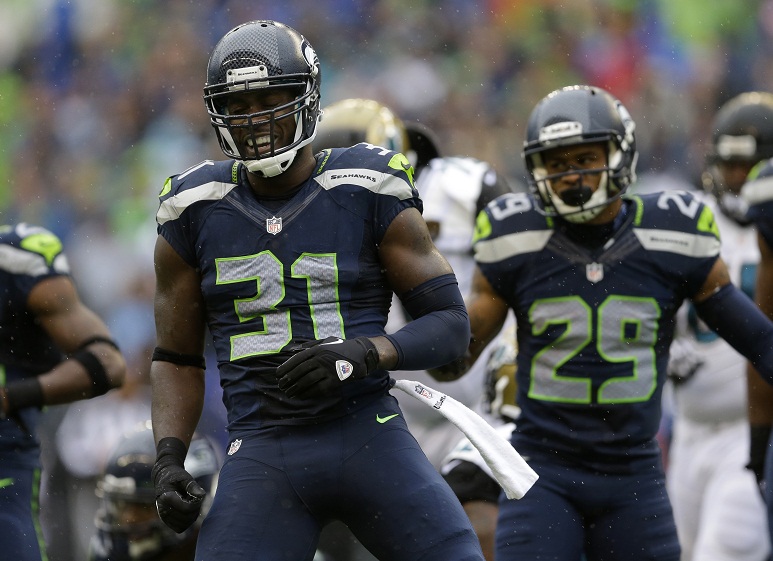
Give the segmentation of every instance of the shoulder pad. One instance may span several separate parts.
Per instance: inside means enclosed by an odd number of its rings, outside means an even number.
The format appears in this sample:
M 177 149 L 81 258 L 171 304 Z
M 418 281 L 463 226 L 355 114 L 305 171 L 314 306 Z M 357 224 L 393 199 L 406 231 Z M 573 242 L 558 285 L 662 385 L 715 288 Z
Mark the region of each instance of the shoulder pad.
M 240 163 L 234 160 L 218 161 L 206 160 L 177 175 L 172 176 L 167 179 L 159 195 L 160 205 L 157 214 L 157 222 L 161 224 L 177 218 L 191 205 L 199 201 L 220 200 L 238 185 Z
M 49 273 L 52 269 L 56 272 L 63 274 L 69 274 L 70 270 L 67 259 L 63 252 L 63 244 L 57 236 L 43 227 L 21 223 L 15 226 L 4 226 L 0 231 L 0 261 L 3 269 L 15 274 L 24 274 L 32 276 L 37 276 Z
M 361 187 L 380 194 L 393 195 L 400 199 L 407 199 L 414 196 L 413 168 L 407 158 L 401 153 L 388 150 L 382 147 L 366 143 L 361 143 L 349 148 L 337 148 L 324 151 L 326 155 L 317 170 L 315 181 L 328 190 L 343 186 L 354 186 Z

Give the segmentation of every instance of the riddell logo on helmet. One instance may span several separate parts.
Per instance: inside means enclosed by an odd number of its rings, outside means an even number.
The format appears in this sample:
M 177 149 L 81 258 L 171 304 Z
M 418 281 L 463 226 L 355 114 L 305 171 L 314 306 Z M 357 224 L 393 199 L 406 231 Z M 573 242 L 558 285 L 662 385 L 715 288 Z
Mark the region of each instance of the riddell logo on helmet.
M 583 127 L 581 123 L 574 121 L 567 121 L 546 126 L 541 129 L 539 135 L 539 141 L 542 143 L 548 143 L 555 140 L 564 139 L 581 136 L 583 133 Z

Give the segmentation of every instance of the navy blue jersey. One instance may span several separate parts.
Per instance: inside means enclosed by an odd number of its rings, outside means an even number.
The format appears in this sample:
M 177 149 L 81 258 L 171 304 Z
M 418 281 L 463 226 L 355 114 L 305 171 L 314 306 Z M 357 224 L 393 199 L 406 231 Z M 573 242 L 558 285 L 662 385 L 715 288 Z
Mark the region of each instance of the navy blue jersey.
M 68 275 L 70 271 L 66 256 L 62 253 L 62 242 L 53 234 L 44 228 L 22 224 L 0 227 L 0 289 L 2 296 L 0 303 L 0 385 L 27 378 L 37 376 L 50 370 L 64 358 L 49 336 L 40 326 L 27 306 L 30 291 L 41 281 L 52 277 Z M 0 451 L 21 448 L 35 449 L 37 444 L 32 436 L 25 433 L 14 421 L 0 421 Z M 38 408 L 27 408 L 18 412 L 26 427 L 34 434 L 39 412 Z
M 199 270 L 207 320 L 219 366 L 231 431 L 249 430 L 267 424 L 297 424 L 317 422 L 346 414 L 388 390 L 388 372 L 377 371 L 364 379 L 342 384 L 338 394 L 327 398 L 291 399 L 277 388 L 275 368 L 290 356 L 288 351 L 299 342 L 334 336 L 345 338 L 383 335 L 392 293 L 379 260 L 378 247 L 391 221 L 406 208 L 422 208 L 405 156 L 363 143 L 352 148 L 320 152 L 314 173 L 291 199 L 278 208 L 262 205 L 250 187 L 242 164 L 235 161 L 206 161 L 166 181 L 157 218 L 159 232 L 187 263 Z
M 522 409 L 512 441 L 522 454 L 558 456 L 577 464 L 612 470 L 638 457 L 658 453 L 654 438 L 659 426 L 662 386 L 665 379 L 669 345 L 673 337 L 674 316 L 684 299 L 699 291 L 719 254 L 720 242 L 712 211 L 687 193 L 672 191 L 626 199 L 612 239 L 595 247 L 577 235 L 594 227 L 579 227 L 544 217 L 533 196 L 521 193 L 503 195 L 490 204 L 479 217 L 475 244 L 476 260 L 485 277 L 516 313 L 518 350 L 518 404 Z

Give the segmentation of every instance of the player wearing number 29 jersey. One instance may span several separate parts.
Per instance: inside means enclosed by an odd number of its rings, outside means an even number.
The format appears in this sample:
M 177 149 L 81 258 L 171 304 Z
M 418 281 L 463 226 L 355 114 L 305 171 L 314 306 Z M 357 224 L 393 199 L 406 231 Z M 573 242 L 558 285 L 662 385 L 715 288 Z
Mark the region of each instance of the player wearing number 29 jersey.
M 700 288 L 718 256 L 719 241 L 712 211 L 685 192 L 665 192 L 625 199 L 616 234 L 602 247 L 588 248 L 570 227 L 543 216 L 533 195 L 508 194 L 489 206 L 479 219 L 475 258 L 482 273 L 515 311 L 518 328 L 518 403 L 522 409 L 514 441 L 519 452 L 530 455 L 544 451 L 548 440 L 551 454 L 580 465 L 609 472 L 627 471 L 630 460 L 652 458 L 659 452 L 654 438 L 659 426 L 661 393 L 673 330 L 673 317 L 683 300 Z
M 655 436 L 661 417 L 660 401 L 676 313 L 685 298 L 693 301 L 700 319 L 771 377 L 773 326 L 744 294 L 732 285 L 720 252 L 719 234 L 712 211 L 684 191 L 625 197 L 626 188 L 635 180 L 636 151 L 633 120 L 619 101 L 599 88 L 573 85 L 550 93 L 536 105 L 529 119 L 523 153 L 533 193 L 504 195 L 491 202 L 478 217 L 474 245 L 476 265 L 471 296 L 467 300 L 472 335 L 468 364 L 500 330 L 510 308 L 514 311 L 517 325 L 517 405 L 522 409 L 510 440 L 541 478 L 519 502 L 500 499 L 496 535 L 496 558 L 500 561 L 535 559 L 575 561 L 583 555 L 590 561 L 679 560 L 680 549 Z
M 339 393 L 325 398 L 290 399 L 277 387 L 276 368 L 290 356 L 288 349 L 301 342 L 328 337 L 348 338 L 383 335 L 392 294 L 378 260 L 377 247 L 392 219 L 407 207 L 421 208 L 421 202 L 410 180 L 401 155 L 373 145 L 361 144 L 348 150 L 340 149 L 318 154 L 315 172 L 288 203 L 272 210 L 257 202 L 244 177 L 244 167 L 235 161 L 205 162 L 167 181 L 158 216 L 159 232 L 192 267 L 200 267 L 202 290 L 207 301 L 207 318 L 218 360 L 231 431 L 250 430 L 265 424 L 302 424 L 342 416 L 388 388 L 388 376 L 383 370 L 353 384 L 342 384 Z

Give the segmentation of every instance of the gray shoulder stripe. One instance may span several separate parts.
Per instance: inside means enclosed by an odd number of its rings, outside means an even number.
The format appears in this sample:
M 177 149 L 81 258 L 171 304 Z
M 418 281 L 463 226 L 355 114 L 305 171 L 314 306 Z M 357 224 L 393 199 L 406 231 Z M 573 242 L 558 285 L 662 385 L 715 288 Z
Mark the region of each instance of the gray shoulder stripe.
M 165 200 L 160 205 L 156 218 L 159 225 L 161 225 L 168 221 L 177 219 L 191 205 L 199 201 L 206 200 L 220 200 L 238 185 L 234 184 L 221 182 L 210 182 L 182 192 Z
M 673 253 L 690 257 L 706 258 L 718 255 L 720 250 L 720 241 L 714 236 L 697 235 L 684 232 L 658 229 L 647 229 L 635 228 L 634 232 L 642 246 L 647 250 Z
M 744 185 L 741 192 L 742 197 L 749 206 L 764 203 L 773 200 L 773 177 L 766 177 L 760 179 L 752 180 Z
M 475 260 L 481 263 L 495 263 L 518 255 L 535 252 L 544 249 L 554 232 L 553 230 L 537 230 L 510 234 L 487 240 L 478 241 L 475 245 Z
M 0 269 L 12 274 L 22 275 L 37 276 L 43 275 L 49 273 L 49 268 L 44 257 L 40 254 L 24 250 L 8 245 L 0 245 Z M 70 270 L 68 262 L 64 254 L 60 254 L 54 259 L 53 268 L 58 272 L 64 274 L 69 274 Z
M 349 169 L 329 170 L 314 178 L 324 189 L 329 190 L 341 185 L 351 184 L 359 186 L 379 194 L 394 196 L 402 200 L 413 197 L 412 189 L 407 181 L 393 175 L 365 168 L 347 168 Z

